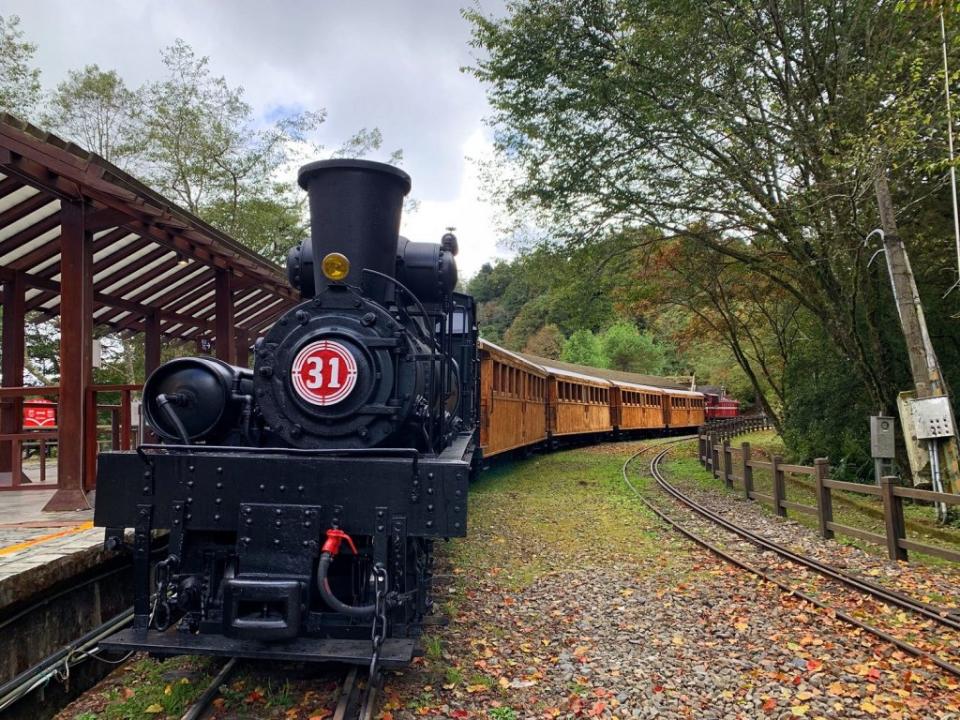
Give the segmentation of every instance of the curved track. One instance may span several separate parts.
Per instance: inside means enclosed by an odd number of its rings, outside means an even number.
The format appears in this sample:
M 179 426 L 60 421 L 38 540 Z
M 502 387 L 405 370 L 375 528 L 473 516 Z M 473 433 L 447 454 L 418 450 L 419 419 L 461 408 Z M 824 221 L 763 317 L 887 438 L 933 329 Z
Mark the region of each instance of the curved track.
M 652 511 L 666 523 L 699 545 L 709 550 L 723 559 L 774 584 L 784 591 L 806 601 L 819 608 L 833 612 L 836 617 L 887 642 L 914 656 L 926 659 L 952 675 L 960 677 L 959 666 L 887 632 L 796 588 L 783 580 L 733 555 L 694 532 L 651 502 L 630 480 L 628 470 L 632 462 L 653 448 L 661 450 L 650 462 L 650 472 L 661 489 L 679 503 L 728 531 L 796 564 L 814 571 L 857 592 L 871 596 L 886 604 L 914 613 L 952 629 L 957 629 L 960 625 L 950 614 L 910 597 L 862 580 L 820 561 L 798 554 L 781 545 L 738 526 L 692 500 L 666 481 L 660 469 L 660 464 L 668 451 L 659 445 L 644 448 L 626 460 L 622 468 L 623 480 L 637 497 Z

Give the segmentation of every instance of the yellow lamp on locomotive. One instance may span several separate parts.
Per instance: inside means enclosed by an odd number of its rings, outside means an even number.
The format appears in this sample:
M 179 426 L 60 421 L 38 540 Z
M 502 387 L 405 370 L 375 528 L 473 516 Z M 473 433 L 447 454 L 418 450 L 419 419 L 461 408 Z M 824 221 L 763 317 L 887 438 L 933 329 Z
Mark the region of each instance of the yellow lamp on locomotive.
M 325 277 L 333 281 L 340 281 L 346 278 L 350 269 L 350 263 L 346 256 L 337 252 L 327 254 L 323 259 L 321 267 Z

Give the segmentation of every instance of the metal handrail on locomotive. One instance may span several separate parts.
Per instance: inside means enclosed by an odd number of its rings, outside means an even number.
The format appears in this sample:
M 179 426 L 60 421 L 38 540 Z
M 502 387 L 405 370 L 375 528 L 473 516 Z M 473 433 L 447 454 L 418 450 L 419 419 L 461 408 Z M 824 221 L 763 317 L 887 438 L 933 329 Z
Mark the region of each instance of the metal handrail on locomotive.
M 421 626 L 433 603 L 430 595 L 434 540 L 466 534 L 467 482 L 475 459 L 477 340 L 472 298 L 455 292 L 457 240 L 450 232 L 438 243 L 413 242 L 399 236 L 402 206 L 412 184 L 408 174 L 392 166 L 361 160 L 327 160 L 302 166 L 297 179 L 310 198 L 311 234 L 288 257 L 288 277 L 303 299 L 255 343 L 253 371 L 206 357 L 179 358 L 160 366 L 146 381 L 143 392 L 144 417 L 162 443 L 141 445 L 136 451 L 100 454 L 95 524 L 105 527 L 108 547 L 123 545 L 125 529 L 133 528 L 134 625 L 102 642 L 103 648 L 139 648 L 159 654 L 188 653 L 403 666 L 412 659 Z M 156 530 L 169 530 L 166 556 L 151 567 Z

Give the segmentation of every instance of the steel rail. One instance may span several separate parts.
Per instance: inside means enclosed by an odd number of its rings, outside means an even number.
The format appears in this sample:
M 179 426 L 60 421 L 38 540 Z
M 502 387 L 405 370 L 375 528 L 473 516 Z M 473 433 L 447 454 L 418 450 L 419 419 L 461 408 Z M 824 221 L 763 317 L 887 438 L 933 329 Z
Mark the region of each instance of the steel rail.
M 800 564 L 862 593 L 868 594 L 886 604 L 902 609 L 909 610 L 954 630 L 960 630 L 960 621 L 951 616 L 950 611 L 937 607 L 904 594 L 864 580 L 821 561 L 798 553 L 757 533 L 746 529 L 728 520 L 718 513 L 692 499 L 666 480 L 659 472 L 659 459 L 655 461 L 658 469 L 654 474 L 656 481 L 665 491 L 700 515 L 759 547 L 773 552 L 795 563 Z
M 376 713 L 378 696 L 383 684 L 383 672 L 378 672 L 376 676 L 368 676 L 365 685 L 361 685 L 359 667 L 352 667 L 348 672 L 339 690 L 338 702 L 335 707 L 331 720 L 373 720 Z
M 960 667 L 943 660 L 929 652 L 889 634 L 882 630 L 860 620 L 798 589 L 745 561 L 735 557 L 687 528 L 648 500 L 629 479 L 628 470 L 630 463 L 651 448 L 645 448 L 627 459 L 622 466 L 623 480 L 642 503 L 664 522 L 697 544 L 713 553 L 724 560 L 769 582 L 788 594 L 799 598 L 822 610 L 828 611 L 852 626 L 867 632 L 915 657 L 926 659 L 952 675 L 960 677 Z M 656 479 L 660 474 L 659 464 L 667 452 L 666 448 L 651 460 L 651 471 Z
M 225 684 L 236 668 L 237 658 L 230 658 L 220 670 L 200 697 L 185 711 L 180 720 L 199 720 L 203 718 L 214 700 L 220 693 L 221 686 Z

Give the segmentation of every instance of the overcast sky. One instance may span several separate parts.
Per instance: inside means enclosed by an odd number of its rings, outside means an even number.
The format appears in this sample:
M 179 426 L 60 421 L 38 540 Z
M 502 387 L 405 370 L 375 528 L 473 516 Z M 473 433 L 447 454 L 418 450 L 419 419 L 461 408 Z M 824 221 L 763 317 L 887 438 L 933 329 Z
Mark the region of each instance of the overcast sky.
M 211 60 L 213 72 L 246 89 L 246 99 L 264 121 L 290 110 L 325 108 L 329 115 L 317 140 L 334 149 L 360 127 L 380 127 L 386 152 L 402 147 L 405 168 L 413 177 L 413 194 L 420 202 L 419 211 L 405 218 L 402 232 L 415 240 L 438 240 L 447 225 L 456 226 L 461 250 L 458 260 L 462 275 L 473 274 L 483 262 L 508 253 L 497 244 L 492 208 L 481 202 L 476 169 L 470 158 L 481 158 L 490 153 L 490 132 L 482 122 L 488 110 L 482 85 L 459 68 L 471 63 L 470 28 L 460 15 L 461 0 L 289 0 L 270 2 L 260 0 L 3 0 L 0 13 L 19 15 L 26 38 L 38 45 L 35 59 L 48 89 L 65 78 L 67 71 L 95 63 L 106 69 L 116 69 L 131 87 L 161 76 L 160 50 L 179 37 Z M 481 0 L 480 7 L 487 13 L 502 11 L 502 0 Z

